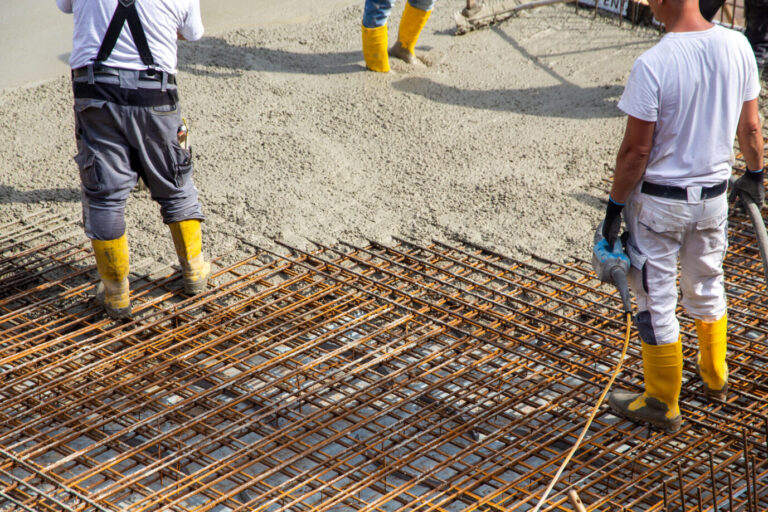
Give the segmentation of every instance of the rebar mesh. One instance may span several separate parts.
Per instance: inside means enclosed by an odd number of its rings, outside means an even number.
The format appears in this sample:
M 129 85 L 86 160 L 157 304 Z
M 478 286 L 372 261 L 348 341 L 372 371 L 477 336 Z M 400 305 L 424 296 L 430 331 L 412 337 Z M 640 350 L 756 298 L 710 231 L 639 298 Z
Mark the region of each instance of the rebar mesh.
M 0 229 L 0 510 L 347 511 L 490 511 L 531 509 L 573 443 L 620 354 L 623 324 L 618 297 L 594 278 L 588 263 L 519 262 L 467 242 L 416 244 L 401 239 L 392 245 L 319 247 L 312 253 L 290 248 L 290 257 L 263 251 L 233 265 L 217 268 L 212 289 L 198 298 L 184 298 L 178 272 L 131 276 L 135 319 L 126 323 L 109 322 L 91 300 L 97 277 L 88 244 L 71 222 L 43 212 Z M 550 499 L 545 510 L 571 510 L 565 492 L 575 488 L 591 510 L 716 510 L 768 510 L 768 465 L 767 292 L 749 223 L 738 215 L 732 215 L 726 271 L 729 312 L 730 393 L 726 405 L 705 403 L 695 368 L 696 340 L 692 323 L 681 314 L 685 362 L 681 407 L 685 418 L 681 432 L 670 436 L 616 417 L 604 406 Z M 636 339 L 616 385 L 629 389 L 642 389 L 642 363 Z

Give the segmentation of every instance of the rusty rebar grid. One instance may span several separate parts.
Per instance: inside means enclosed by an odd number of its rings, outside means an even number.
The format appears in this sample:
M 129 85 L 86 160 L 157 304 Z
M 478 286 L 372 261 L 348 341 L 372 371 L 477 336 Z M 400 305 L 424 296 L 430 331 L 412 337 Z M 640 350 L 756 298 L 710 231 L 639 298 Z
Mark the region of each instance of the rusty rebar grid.
M 581 429 L 620 352 L 623 319 L 613 290 L 597 283 L 587 263 L 519 262 L 467 242 L 416 244 L 400 239 L 393 245 L 319 247 L 311 253 L 291 248 L 290 257 L 264 251 L 215 272 L 214 287 L 200 298 L 183 297 L 177 272 L 130 276 L 136 319 L 126 323 L 110 322 L 91 301 L 96 277 L 91 251 L 69 222 L 42 212 L 33 223 L 10 222 L 0 228 L 0 510 L 345 511 L 530 510 Z M 731 218 L 726 274 L 729 305 L 729 360 L 731 389 L 727 404 L 706 404 L 695 370 L 696 340 L 692 322 L 682 316 L 685 365 L 681 406 L 685 419 L 681 432 L 670 436 L 618 418 L 603 408 L 544 509 L 570 511 L 566 492 L 575 488 L 589 510 L 715 510 L 765 510 L 768 506 L 768 378 L 768 296 L 747 220 L 736 215 Z M 639 390 L 642 384 L 641 356 L 635 340 L 617 386 Z

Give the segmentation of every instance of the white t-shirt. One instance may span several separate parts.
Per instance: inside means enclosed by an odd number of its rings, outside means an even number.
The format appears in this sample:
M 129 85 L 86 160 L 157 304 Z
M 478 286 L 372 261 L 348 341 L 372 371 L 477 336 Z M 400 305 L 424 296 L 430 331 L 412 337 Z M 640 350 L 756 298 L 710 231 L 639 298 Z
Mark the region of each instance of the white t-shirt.
M 137 10 L 156 66 L 169 73 L 176 73 L 177 55 L 177 32 L 188 40 L 199 40 L 203 34 L 203 27 L 200 14 L 199 0 L 136 0 Z M 70 59 L 70 65 L 73 69 L 88 65 L 96 56 L 99 49 L 117 5 L 117 0 L 56 0 L 59 9 L 66 13 L 74 13 L 74 24 L 73 47 Z M 141 70 L 146 68 L 141 59 L 126 21 L 110 57 L 103 63 L 108 66 Z
M 686 186 L 711 186 L 729 178 L 734 160 L 733 144 L 743 103 L 755 99 L 759 94 L 760 86 L 756 61 L 749 43 L 742 34 L 719 26 L 704 31 L 668 33 L 653 47 L 640 56 L 635 62 L 618 106 L 623 112 L 638 119 L 656 123 L 653 138 L 653 144 L 643 180 L 663 185 Z

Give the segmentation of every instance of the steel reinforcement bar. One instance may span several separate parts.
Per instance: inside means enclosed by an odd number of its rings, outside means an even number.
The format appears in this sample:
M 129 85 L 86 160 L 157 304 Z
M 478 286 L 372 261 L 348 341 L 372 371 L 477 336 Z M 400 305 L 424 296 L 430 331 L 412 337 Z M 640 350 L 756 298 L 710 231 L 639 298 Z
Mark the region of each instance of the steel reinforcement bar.
M 460 511 L 532 510 L 577 436 L 619 357 L 624 324 L 615 291 L 599 283 L 584 260 L 565 265 L 539 259 L 525 263 L 467 242 L 417 244 L 401 239 L 392 244 L 322 246 L 308 253 L 287 246 L 285 255 L 262 250 L 246 260 L 216 270 L 211 289 L 195 299 L 183 296 L 178 271 L 131 276 L 135 318 L 122 324 L 108 320 L 91 301 L 97 278 L 90 249 L 71 221 L 43 211 L 33 218 L 0 226 L 0 510 L 50 511 Z M 604 405 L 544 510 L 571 511 L 566 492 L 576 489 L 589 510 L 664 511 L 729 510 L 758 512 L 768 509 L 768 296 L 749 222 L 736 213 L 731 220 L 726 272 L 729 307 L 729 361 L 731 390 L 726 404 L 707 404 L 695 368 L 697 347 L 694 327 L 681 310 L 685 364 L 681 406 L 685 418 L 682 430 L 671 436 L 616 417 Z M 642 363 L 636 334 L 616 386 L 642 389 Z

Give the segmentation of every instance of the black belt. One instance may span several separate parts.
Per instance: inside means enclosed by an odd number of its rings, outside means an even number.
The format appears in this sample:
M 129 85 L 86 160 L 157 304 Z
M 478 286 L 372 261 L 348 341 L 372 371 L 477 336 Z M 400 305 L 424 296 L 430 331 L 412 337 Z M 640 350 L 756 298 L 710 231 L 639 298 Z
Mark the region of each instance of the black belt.
M 643 181 L 641 188 L 641 192 L 650 195 L 669 199 L 682 200 L 688 200 L 688 195 L 686 187 L 680 187 L 656 184 Z M 728 185 L 728 181 L 726 180 L 718 184 L 710 187 L 701 187 L 701 199 L 708 199 L 720 196 L 727 190 Z
M 156 70 L 139 70 L 139 81 L 153 81 L 162 82 L 163 73 L 167 75 L 167 84 L 177 85 L 175 75 Z M 119 76 L 119 68 L 103 66 L 94 66 L 94 76 Z M 72 70 L 72 77 L 75 78 L 88 77 L 88 66 L 84 66 Z
M 176 88 L 170 88 L 165 91 L 158 89 L 141 88 L 133 89 L 122 88 L 115 84 L 96 82 L 92 85 L 86 82 L 72 81 L 74 98 L 102 100 L 124 106 L 140 106 L 144 107 L 171 106 L 178 104 L 178 93 Z

